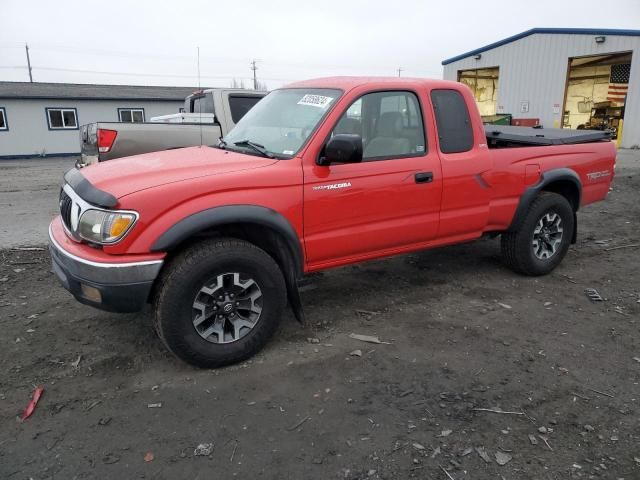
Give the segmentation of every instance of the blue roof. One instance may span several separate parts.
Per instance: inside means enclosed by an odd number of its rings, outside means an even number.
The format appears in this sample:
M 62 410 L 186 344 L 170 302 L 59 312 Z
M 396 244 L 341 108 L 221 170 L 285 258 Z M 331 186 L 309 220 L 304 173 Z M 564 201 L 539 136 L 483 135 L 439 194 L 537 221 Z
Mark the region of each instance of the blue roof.
M 534 28 L 507 38 L 465 53 L 442 61 L 442 65 L 446 65 L 473 55 L 475 55 L 518 40 L 534 34 L 573 34 L 596 35 L 634 36 L 640 36 L 640 30 L 608 29 L 578 28 Z

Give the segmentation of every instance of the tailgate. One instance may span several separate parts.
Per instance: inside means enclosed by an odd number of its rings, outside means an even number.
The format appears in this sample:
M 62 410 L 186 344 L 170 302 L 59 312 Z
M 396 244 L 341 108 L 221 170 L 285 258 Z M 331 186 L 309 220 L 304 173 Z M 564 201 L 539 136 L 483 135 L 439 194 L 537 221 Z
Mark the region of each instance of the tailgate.
M 90 124 L 82 125 L 79 130 L 79 136 L 81 157 L 76 163 L 76 167 L 79 168 L 99 162 L 99 157 L 97 145 L 97 123 L 92 123 Z
M 84 155 L 98 155 L 97 142 L 97 138 L 96 131 L 97 133 L 98 123 L 92 123 L 90 124 L 82 125 L 79 132 L 80 136 L 80 140 L 81 152 Z

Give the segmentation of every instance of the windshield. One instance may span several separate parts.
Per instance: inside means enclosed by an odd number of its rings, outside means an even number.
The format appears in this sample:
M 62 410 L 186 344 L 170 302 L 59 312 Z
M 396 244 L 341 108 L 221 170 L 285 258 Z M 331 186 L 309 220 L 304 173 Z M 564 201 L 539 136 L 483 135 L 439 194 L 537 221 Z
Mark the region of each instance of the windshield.
M 286 89 L 276 90 L 270 93 L 256 104 L 237 124 L 224 138 L 224 148 L 251 153 L 255 152 L 255 148 L 247 145 L 247 141 L 261 147 L 268 153 L 280 158 L 286 158 L 294 156 L 304 144 L 311 133 L 341 94 L 341 90 L 329 89 L 306 89 Z

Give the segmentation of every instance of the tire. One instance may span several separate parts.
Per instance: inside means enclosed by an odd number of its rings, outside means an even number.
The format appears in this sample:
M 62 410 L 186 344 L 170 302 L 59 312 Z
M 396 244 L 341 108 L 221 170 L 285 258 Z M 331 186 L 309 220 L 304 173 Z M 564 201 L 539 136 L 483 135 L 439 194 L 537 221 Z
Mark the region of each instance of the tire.
M 541 192 L 531 204 L 524 218 L 515 231 L 503 233 L 501 237 L 501 248 L 503 257 L 506 264 L 515 271 L 526 275 L 535 276 L 548 274 L 559 265 L 569 248 L 575 226 L 575 220 L 573 208 L 564 196 L 550 192 Z M 561 230 L 559 237 L 557 232 L 544 234 L 558 229 L 559 226 Z
M 192 365 L 204 368 L 216 368 L 245 360 L 259 352 L 276 330 L 286 305 L 286 288 L 282 272 L 272 257 L 256 246 L 243 240 L 227 238 L 217 238 L 192 245 L 172 259 L 163 273 L 154 299 L 154 325 L 159 336 L 168 349 L 179 358 Z

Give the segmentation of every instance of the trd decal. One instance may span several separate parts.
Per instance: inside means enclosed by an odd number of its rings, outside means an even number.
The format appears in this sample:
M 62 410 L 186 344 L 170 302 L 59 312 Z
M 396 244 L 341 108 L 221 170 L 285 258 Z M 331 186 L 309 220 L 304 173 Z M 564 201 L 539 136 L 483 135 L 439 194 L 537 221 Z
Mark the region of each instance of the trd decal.
M 587 176 L 590 181 L 594 181 L 601 178 L 609 177 L 612 173 L 608 170 L 604 170 L 606 171 L 599 171 L 587 173 Z
M 338 183 L 325 185 L 321 185 L 312 187 L 313 190 L 331 190 L 347 188 L 351 187 L 353 185 L 349 182 L 341 182 L 343 183 Z

